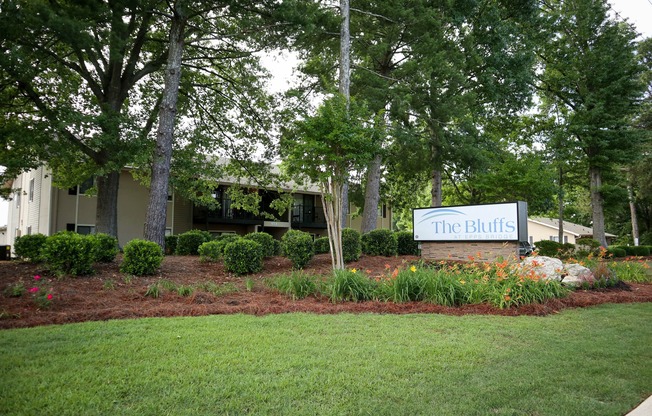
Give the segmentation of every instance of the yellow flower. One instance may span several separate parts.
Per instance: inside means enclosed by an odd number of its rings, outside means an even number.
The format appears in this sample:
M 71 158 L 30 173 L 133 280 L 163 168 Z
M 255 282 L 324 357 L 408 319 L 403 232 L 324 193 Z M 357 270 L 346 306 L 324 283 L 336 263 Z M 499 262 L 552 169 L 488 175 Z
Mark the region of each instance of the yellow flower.
M 410 271 L 415 272 L 416 272 L 416 268 L 413 264 L 410 268 Z
M 354 267 L 352 270 L 351 268 L 351 272 L 355 274 L 357 271 Z
M 465 280 L 460 280 L 460 283 L 463 285 L 466 283 Z

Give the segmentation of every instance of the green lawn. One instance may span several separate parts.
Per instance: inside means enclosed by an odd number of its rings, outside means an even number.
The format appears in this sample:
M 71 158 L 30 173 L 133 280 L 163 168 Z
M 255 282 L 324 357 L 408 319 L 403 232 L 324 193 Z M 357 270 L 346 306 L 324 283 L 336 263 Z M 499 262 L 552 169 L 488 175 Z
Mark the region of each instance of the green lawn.
M 312 415 L 622 415 L 652 393 L 652 303 L 603 306 L 572 310 L 548 317 L 451 316 L 435 315 L 325 315 L 289 314 L 258 317 L 245 315 L 112 321 L 0 331 L 0 414 L 105 415 L 287 414 Z

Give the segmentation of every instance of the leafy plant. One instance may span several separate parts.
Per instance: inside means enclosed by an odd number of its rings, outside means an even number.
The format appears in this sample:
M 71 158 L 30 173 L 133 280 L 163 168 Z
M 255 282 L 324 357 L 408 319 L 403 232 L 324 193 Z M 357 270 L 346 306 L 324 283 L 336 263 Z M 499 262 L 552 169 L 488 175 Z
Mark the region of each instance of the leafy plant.
M 27 290 L 31 295 L 34 301 L 39 308 L 46 308 L 50 307 L 54 297 L 51 286 L 46 288 L 43 279 L 40 275 L 34 275 L 34 286 Z
M 95 259 L 95 255 L 92 242 L 87 238 L 76 233 L 65 231 L 47 237 L 42 253 L 46 263 L 51 270 L 58 274 L 70 274 L 75 276 L 91 274 L 94 271 L 92 267 Z
M 398 249 L 398 244 L 397 237 L 393 231 L 386 229 L 377 229 L 362 235 L 361 240 L 363 253 L 374 256 L 393 256 L 397 255 Z
M 262 270 L 263 264 L 263 247 L 258 243 L 254 241 L 246 239 L 240 239 L 227 244 L 224 249 L 224 265 L 226 270 L 238 274 L 243 274 L 254 273 Z
M 297 230 L 290 230 L 284 234 L 281 240 L 282 249 L 285 257 L 287 257 L 292 263 L 293 269 L 302 269 L 311 260 L 314 255 L 314 251 L 312 238 L 309 233 Z
M 164 256 L 161 247 L 157 244 L 153 242 L 139 239 L 134 239 L 125 245 L 124 252 L 123 261 L 120 268 L 121 272 L 131 274 L 136 276 L 149 275 L 154 274 L 160 266 Z
M 219 261 L 222 257 L 224 244 L 218 241 L 209 241 L 201 244 L 198 249 L 198 253 L 200 257 L 200 261 L 207 262 L 215 262 Z
M 375 286 L 370 279 L 366 277 L 363 273 L 355 269 L 348 270 L 335 270 L 334 275 L 330 282 L 330 298 L 332 302 L 345 301 L 364 301 L 373 299 L 375 291 Z
M 302 271 L 294 271 L 288 275 L 283 275 L 275 277 L 271 282 L 270 285 L 282 293 L 290 296 L 294 299 L 302 299 L 313 294 L 317 293 L 318 289 L 315 276 L 306 273 Z
M 191 286 L 185 285 L 181 285 L 177 287 L 177 293 L 179 296 L 186 297 L 191 296 L 194 291 L 193 287 Z
M 362 251 L 361 244 L 361 238 L 360 233 L 356 230 L 349 228 L 343 228 L 342 231 L 342 251 L 344 264 L 358 260 L 360 256 Z
M 558 242 L 550 240 L 542 240 L 534 243 L 535 247 L 535 250 L 539 255 L 544 256 L 553 257 L 558 256 L 563 246 Z
M 148 286 L 144 296 L 149 297 L 155 298 L 159 298 L 161 293 L 161 289 L 157 283 L 155 283 Z
M 16 237 L 14 244 L 14 251 L 18 257 L 24 260 L 28 260 L 31 262 L 38 262 L 43 260 L 42 253 L 47 237 L 41 233 L 37 234 L 25 235 Z
M 330 251 L 330 246 L 328 237 L 320 237 L 315 239 L 313 244 L 314 246 L 314 250 L 315 254 L 322 254 L 329 253 Z M 344 241 L 344 236 L 342 238 Z
M 406 231 L 401 231 L 395 233 L 397 240 L 397 251 L 398 255 L 418 255 L 418 242 L 414 240 L 412 232 Z
M 270 234 L 263 232 L 253 232 L 255 233 L 250 233 L 242 237 L 256 242 L 260 244 L 262 248 L 264 257 L 267 258 L 275 256 L 275 251 L 274 238 Z
M 166 255 L 170 255 L 175 253 L 176 251 L 177 244 L 178 240 L 178 236 L 176 235 L 167 235 L 169 236 L 165 236 L 164 242 L 165 246 L 165 250 L 164 251 Z
M 177 244 L 175 252 L 178 255 L 197 255 L 199 246 L 205 242 L 211 241 L 212 237 L 210 233 L 206 231 L 196 230 L 191 230 L 186 232 L 179 235 L 177 239 Z
M 98 233 L 86 236 L 90 241 L 93 247 L 93 254 L 95 261 L 100 262 L 109 263 L 113 261 L 117 255 L 119 251 L 118 239 L 110 235 L 103 233 Z

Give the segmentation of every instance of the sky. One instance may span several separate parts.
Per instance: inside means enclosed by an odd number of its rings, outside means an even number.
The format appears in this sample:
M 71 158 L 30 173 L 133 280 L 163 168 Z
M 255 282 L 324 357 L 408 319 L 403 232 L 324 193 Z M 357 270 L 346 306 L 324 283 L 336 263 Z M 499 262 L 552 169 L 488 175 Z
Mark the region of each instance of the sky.
M 641 33 L 643 38 L 652 36 L 652 0 L 608 0 L 614 11 L 619 14 L 621 18 L 626 19 L 636 27 L 637 31 Z M 287 83 L 292 74 L 292 64 L 288 64 L 288 61 L 293 61 L 286 56 L 277 56 L 264 59 L 265 64 L 274 72 L 273 88 L 274 92 L 287 88 Z M 8 210 L 8 202 L 4 200 L 0 199 L 0 227 L 7 224 Z

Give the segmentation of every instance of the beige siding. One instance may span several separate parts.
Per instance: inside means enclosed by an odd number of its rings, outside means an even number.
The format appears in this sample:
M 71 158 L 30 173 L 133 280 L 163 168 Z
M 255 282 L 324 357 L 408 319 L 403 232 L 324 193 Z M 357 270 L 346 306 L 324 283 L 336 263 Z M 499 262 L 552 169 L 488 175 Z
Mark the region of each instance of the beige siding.
M 531 242 L 535 243 L 539 241 L 545 240 L 549 240 L 553 237 L 558 237 L 558 230 L 555 228 L 541 224 L 532 221 L 528 221 L 528 234 Z M 567 237 L 569 243 L 575 244 L 577 236 L 566 231 L 564 231 L 564 236 Z
M 174 199 L 173 222 L 172 231 L 174 235 L 177 235 L 190 230 L 193 228 L 192 217 L 192 202 L 175 194 Z

